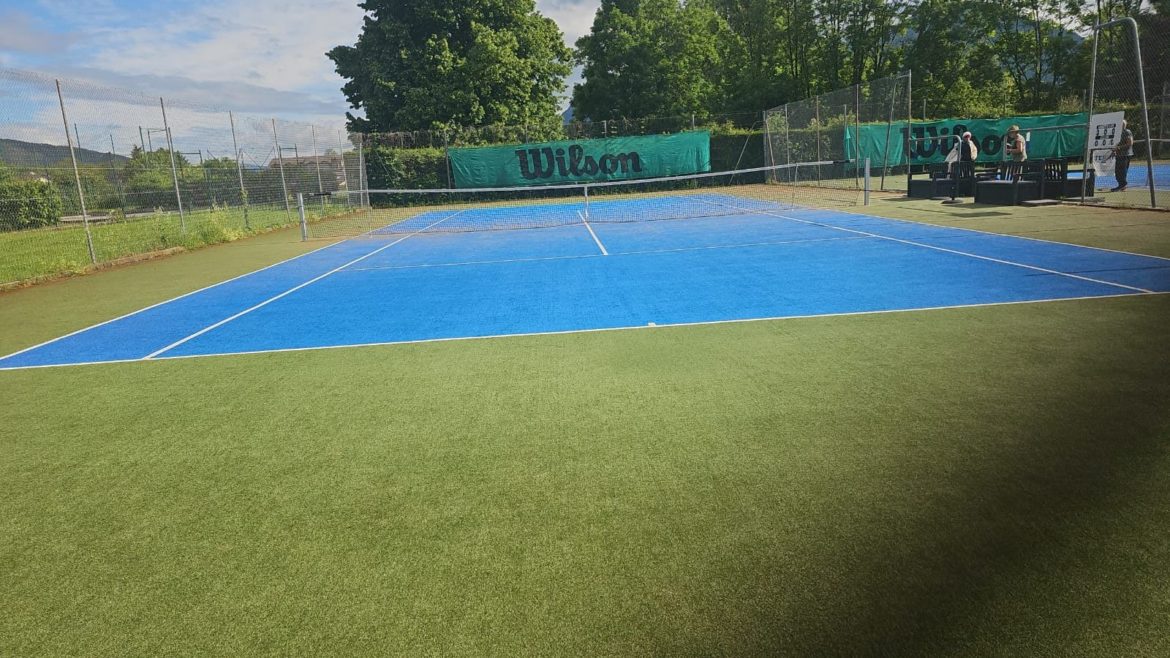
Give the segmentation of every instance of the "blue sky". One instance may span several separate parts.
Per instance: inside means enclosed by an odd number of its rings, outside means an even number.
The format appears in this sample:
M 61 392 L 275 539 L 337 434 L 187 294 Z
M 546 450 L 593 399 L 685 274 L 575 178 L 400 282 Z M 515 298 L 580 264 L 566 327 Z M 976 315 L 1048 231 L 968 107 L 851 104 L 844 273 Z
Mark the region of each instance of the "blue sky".
M 341 116 L 348 107 L 339 89 L 342 82 L 323 53 L 334 45 L 355 43 L 363 15 L 355 0 L 168 0 L 153 2 L 142 0 L 0 0 L 0 68 L 25 69 L 158 95 L 195 98 L 207 103 L 244 112 L 265 112 L 288 117 Z M 559 23 L 569 45 L 589 29 L 599 0 L 537 0 L 537 9 Z

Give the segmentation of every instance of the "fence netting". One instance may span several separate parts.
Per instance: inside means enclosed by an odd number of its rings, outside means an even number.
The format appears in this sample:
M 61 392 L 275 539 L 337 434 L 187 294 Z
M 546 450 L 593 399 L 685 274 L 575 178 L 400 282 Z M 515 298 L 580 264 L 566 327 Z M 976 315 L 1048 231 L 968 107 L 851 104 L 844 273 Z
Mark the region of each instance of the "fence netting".
M 1128 20 L 1109 25 L 1095 32 L 1096 63 L 1091 104 L 1094 117 L 1120 112 L 1133 136 L 1132 157 L 1127 149 L 1100 152 L 1089 155 L 1099 169 L 1093 190 L 1087 196 L 1089 201 L 1117 207 L 1170 208 L 1170 59 L 1170 18 L 1149 14 L 1138 21 L 1138 42 L 1134 38 L 1134 30 Z M 1142 105 L 1142 85 L 1144 81 L 1146 105 Z M 1094 149 L 1094 135 L 1090 135 L 1090 149 Z M 1137 52 L 1140 46 L 1140 64 Z
M 768 166 L 808 161 L 833 160 L 845 163 L 838 178 L 820 181 L 823 185 L 842 186 L 861 189 L 864 163 L 867 159 L 871 162 L 874 190 L 904 191 L 906 187 L 906 141 L 909 137 L 911 79 L 906 74 L 865 82 L 771 109 L 765 112 L 765 159 Z
M 297 223 L 295 196 L 298 192 L 315 194 L 310 213 L 325 215 L 347 212 L 345 204 L 332 204 L 328 193 L 346 189 L 347 175 L 358 171 L 357 144 L 342 129 L 342 122 L 300 123 L 238 113 L 190 99 L 169 98 L 21 71 L 0 69 L 0 209 L 0 285 L 65 273 L 171 248 L 200 246 Z

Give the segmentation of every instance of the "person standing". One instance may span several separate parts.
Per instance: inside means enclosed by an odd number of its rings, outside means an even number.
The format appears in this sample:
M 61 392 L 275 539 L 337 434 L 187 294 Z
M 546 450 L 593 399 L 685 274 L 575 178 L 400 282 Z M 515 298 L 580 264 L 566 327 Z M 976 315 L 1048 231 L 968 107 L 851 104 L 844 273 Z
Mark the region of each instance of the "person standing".
M 1006 157 L 1014 162 L 1022 162 L 1027 160 L 1027 151 L 1026 142 L 1020 133 L 1018 125 L 1011 125 L 1004 140 L 1004 151 Z
M 1133 154 L 1133 132 L 1127 127 L 1127 123 L 1124 119 L 1121 124 L 1121 136 L 1118 144 L 1114 147 L 1115 175 L 1118 185 L 1110 190 L 1113 192 L 1125 191 L 1127 187 L 1128 170 Z
M 946 163 L 951 164 L 957 178 L 969 178 L 974 176 L 974 164 L 978 156 L 978 149 L 971 132 L 967 131 L 962 133 L 960 138 L 946 158 Z

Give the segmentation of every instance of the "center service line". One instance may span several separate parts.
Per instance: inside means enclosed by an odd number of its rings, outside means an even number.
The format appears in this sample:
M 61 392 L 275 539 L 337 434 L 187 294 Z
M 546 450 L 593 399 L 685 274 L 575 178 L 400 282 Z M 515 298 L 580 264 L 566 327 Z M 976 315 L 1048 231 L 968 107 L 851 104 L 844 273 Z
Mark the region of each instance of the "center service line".
M 600 240 L 582 213 L 578 211 L 578 215 L 587 229 L 600 250 L 603 256 L 608 256 L 609 254 L 605 247 Z

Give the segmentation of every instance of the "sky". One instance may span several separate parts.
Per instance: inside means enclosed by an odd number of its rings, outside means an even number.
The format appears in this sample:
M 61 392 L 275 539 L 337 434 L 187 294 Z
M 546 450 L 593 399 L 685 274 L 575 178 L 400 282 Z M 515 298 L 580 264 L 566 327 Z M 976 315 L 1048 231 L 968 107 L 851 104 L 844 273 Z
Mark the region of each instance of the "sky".
M 283 118 L 330 117 L 341 121 L 349 107 L 339 89 L 343 83 L 324 53 L 334 46 L 355 44 L 363 19 L 356 0 L 77 0 L 0 0 L 0 68 L 38 71 L 52 76 L 141 91 L 150 96 L 186 97 L 241 112 L 271 113 Z M 558 22 L 569 46 L 590 28 L 599 0 L 536 0 L 538 11 Z M 0 103 L 6 92 L 0 87 Z

